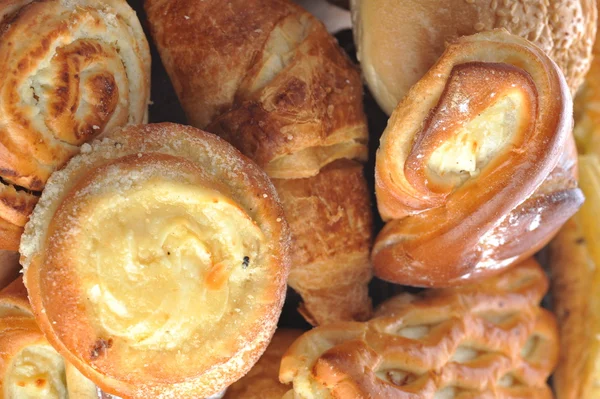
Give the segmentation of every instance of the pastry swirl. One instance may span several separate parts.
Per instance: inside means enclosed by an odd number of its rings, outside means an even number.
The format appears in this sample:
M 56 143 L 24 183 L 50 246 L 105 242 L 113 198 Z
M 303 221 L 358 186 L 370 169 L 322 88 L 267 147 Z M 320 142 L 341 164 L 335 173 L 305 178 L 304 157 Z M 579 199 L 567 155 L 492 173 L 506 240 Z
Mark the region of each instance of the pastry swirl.
M 366 287 L 372 275 L 369 256 L 372 239 L 372 217 L 369 193 L 360 161 L 366 161 L 368 132 L 362 105 L 362 84 L 359 73 L 319 21 L 289 0 L 233 0 L 226 3 L 214 0 L 149 0 L 145 4 L 153 36 L 175 89 L 191 124 L 214 133 L 227 140 L 266 171 L 276 186 L 292 231 L 292 267 L 289 283 L 303 297 L 302 314 L 312 325 L 342 320 L 366 320 L 372 308 Z
M 365 323 L 339 323 L 318 327 L 300 337 L 283 357 L 280 372 L 280 380 L 285 383 L 293 383 L 294 398 L 310 399 L 351 398 L 411 399 L 464 398 L 553 398 L 546 381 L 558 360 L 558 335 L 556 321 L 550 312 L 538 306 L 548 287 L 548 280 L 540 266 L 531 259 L 480 283 L 457 288 L 430 290 L 419 296 L 402 294 L 383 303 L 373 319 Z
M 209 396 L 221 390 L 248 371 L 263 351 L 275 328 L 284 298 L 288 267 L 288 230 L 274 188 L 264 173 L 225 142 L 199 130 L 172 124 L 127 127 L 104 136 L 103 140 L 81 148 L 83 153 L 52 177 L 26 228 L 21 245 L 25 280 L 37 320 L 49 340 L 65 358 L 104 390 L 124 397 L 139 398 L 173 395 L 181 398 Z
M 372 255 L 375 271 L 379 277 L 402 284 L 425 286 L 453 285 L 497 271 L 529 256 L 546 244 L 557 230 L 581 205 L 583 197 L 576 184 L 576 155 L 572 135 L 572 104 L 563 76 L 554 63 L 539 49 L 527 41 L 502 31 L 493 31 L 462 38 L 448 48 L 438 62 L 412 90 L 394 112 L 382 137 L 376 164 L 376 192 L 379 211 L 388 222 L 377 238 Z
M 12 237 L 3 248 L 14 250 L 19 241 L 13 238 L 19 235 L 48 177 L 79 150 L 79 146 L 100 134 L 118 127 L 147 120 L 147 108 L 149 100 L 150 58 L 148 44 L 135 13 L 124 0 L 54 0 L 50 1 L 28 0 L 5 0 L 0 3 L 0 74 L 3 78 L 0 87 L 0 224 L 12 224 Z

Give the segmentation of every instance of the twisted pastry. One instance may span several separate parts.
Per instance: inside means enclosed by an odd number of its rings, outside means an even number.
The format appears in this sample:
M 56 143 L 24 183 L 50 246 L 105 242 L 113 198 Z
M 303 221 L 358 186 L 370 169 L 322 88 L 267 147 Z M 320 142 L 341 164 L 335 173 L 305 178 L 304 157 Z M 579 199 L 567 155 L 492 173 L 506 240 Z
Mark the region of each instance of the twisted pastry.
M 106 392 L 129 398 L 169 397 L 186 398 L 206 397 L 218 392 L 247 372 L 261 355 L 274 331 L 284 299 L 289 263 L 288 254 L 289 234 L 275 190 L 265 174 L 223 140 L 193 128 L 171 124 L 126 127 L 103 136 L 102 140 L 82 147 L 82 153 L 51 178 L 26 228 L 20 247 L 25 281 L 37 321 L 50 342 L 69 362 Z
M 0 233 L 0 249 L 16 250 L 22 230 L 48 177 L 79 150 L 79 146 L 103 132 L 131 123 L 140 123 L 147 120 L 147 107 L 149 100 L 150 58 L 148 44 L 136 15 L 124 0 L 1 0 L 0 5 L 0 99 Z
M 165 66 L 191 123 L 225 138 L 264 169 L 274 181 L 292 230 L 292 267 L 289 283 L 304 299 L 301 312 L 310 323 L 319 324 L 340 320 L 367 319 L 372 309 L 366 285 L 371 277 L 369 258 L 372 231 L 372 218 L 367 187 L 359 162 L 367 158 L 367 128 L 362 106 L 362 86 L 359 74 L 321 23 L 289 0 L 209 0 L 200 2 L 193 0 L 149 0 L 145 4 L 153 35 Z
M 292 345 L 282 360 L 280 378 L 283 383 L 293 382 L 294 393 L 288 396 L 302 399 L 355 398 L 405 399 L 414 398 L 431 399 L 436 398 L 552 398 L 552 394 L 545 382 L 558 360 L 558 339 L 556 322 L 552 314 L 538 306 L 548 286 L 548 280 L 540 266 L 531 259 L 477 285 L 467 285 L 459 288 L 431 290 L 420 296 L 405 294 L 395 297 L 382 304 L 374 319 L 366 323 L 339 323 L 316 328 L 305 334 Z
M 557 63 L 565 77 L 572 94 L 577 92 L 592 61 L 592 47 L 595 36 L 598 16 L 596 0 L 549 0 L 543 1 L 499 0 L 351 0 L 351 6 L 357 54 L 370 90 L 386 114 L 391 114 L 413 85 L 433 66 L 444 51 L 447 44 L 461 37 L 495 29 L 504 29 L 535 44 Z
M 563 76 L 553 62 L 539 49 L 525 40 L 502 31 L 493 31 L 462 38 L 450 46 L 434 67 L 413 88 L 393 114 L 382 137 L 376 164 L 376 191 L 379 211 L 384 219 L 389 221 L 376 239 L 372 257 L 376 275 L 401 284 L 427 286 L 453 285 L 497 271 L 526 258 L 546 244 L 557 230 L 581 205 L 583 197 L 576 183 L 576 153 L 571 133 L 572 104 Z
M 223 399 L 281 399 L 289 390 L 291 386 L 280 383 L 278 377 L 281 358 L 295 340 L 302 334 L 302 330 L 278 329 L 262 357 L 255 365 L 246 376 L 228 387 Z

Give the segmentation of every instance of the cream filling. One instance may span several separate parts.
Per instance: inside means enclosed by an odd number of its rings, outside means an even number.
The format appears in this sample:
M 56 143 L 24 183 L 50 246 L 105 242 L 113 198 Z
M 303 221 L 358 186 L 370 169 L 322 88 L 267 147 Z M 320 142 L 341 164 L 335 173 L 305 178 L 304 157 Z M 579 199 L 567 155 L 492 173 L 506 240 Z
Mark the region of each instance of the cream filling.
M 50 345 L 34 345 L 23 348 L 13 359 L 6 372 L 3 383 L 3 397 L 7 399 L 37 399 L 41 398 L 50 399 L 64 399 L 68 398 L 66 386 L 65 365 L 61 356 Z
M 234 303 L 245 298 L 254 263 L 260 255 L 261 245 L 265 239 L 262 232 L 242 209 L 230 199 L 216 191 L 183 183 L 154 179 L 131 189 L 121 196 L 108 195 L 93 203 L 81 225 L 85 251 L 81 256 L 79 273 L 82 279 L 83 292 L 107 337 L 119 337 L 132 347 L 155 349 L 171 349 L 180 347 L 199 330 L 209 332 L 229 310 L 235 312 Z
M 486 165 L 513 140 L 525 119 L 523 114 L 525 98 L 519 90 L 512 90 L 456 131 L 452 137 L 445 141 L 433 151 L 429 159 L 428 167 L 442 178 L 448 174 L 455 174 L 470 177 L 477 176 Z

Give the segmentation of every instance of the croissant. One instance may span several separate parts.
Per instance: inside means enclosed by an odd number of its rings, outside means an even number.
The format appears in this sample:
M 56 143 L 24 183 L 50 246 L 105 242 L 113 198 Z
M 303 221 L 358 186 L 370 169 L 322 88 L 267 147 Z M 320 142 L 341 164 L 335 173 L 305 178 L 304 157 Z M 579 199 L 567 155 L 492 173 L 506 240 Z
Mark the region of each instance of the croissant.
M 552 295 L 554 308 L 559 322 L 561 351 L 558 367 L 553 377 L 555 391 L 558 399 L 591 399 L 600 397 L 600 342 L 598 338 L 600 331 L 600 273 L 597 268 L 600 263 L 600 249 L 598 224 L 600 193 L 600 161 L 597 155 L 585 155 L 580 157 L 580 185 L 586 196 L 586 200 L 581 209 L 561 230 L 550 246 L 550 265 L 552 276 Z
M 20 248 L 24 277 L 36 319 L 48 340 L 66 360 L 107 393 L 135 399 L 161 397 L 194 398 L 210 396 L 243 376 L 259 358 L 273 334 L 283 304 L 289 267 L 289 231 L 275 190 L 265 173 L 222 139 L 193 128 L 168 123 L 156 125 L 131 126 L 103 135 L 102 140 L 83 145 L 81 153 L 51 177 L 25 229 Z
M 2 0 L 0 6 L 0 83 L 0 249 L 17 251 L 23 228 L 49 176 L 79 150 L 79 146 L 103 132 L 131 123 L 141 123 L 147 119 L 150 81 L 150 57 L 148 43 L 135 13 L 124 0 L 70 0 L 26 1 Z
M 558 334 L 554 315 L 538 306 L 548 287 L 548 280 L 538 263 L 531 259 L 479 284 L 466 285 L 459 288 L 431 290 L 420 296 L 402 294 L 383 303 L 373 319 L 366 323 L 346 322 L 317 327 L 299 338 L 283 356 L 280 372 L 280 381 L 293 384 L 293 392 L 285 397 L 306 399 L 353 398 L 405 399 L 412 398 L 537 398 L 552 399 L 552 394 L 545 382 L 558 360 Z
M 145 3 L 152 34 L 176 91 L 191 124 L 223 137 L 263 168 L 272 179 L 282 200 L 286 217 L 292 229 L 292 268 L 288 283 L 305 299 L 300 311 L 311 324 L 322 324 L 338 320 L 367 319 L 372 309 L 366 286 L 371 277 L 369 254 L 372 238 L 372 217 L 368 190 L 360 162 L 367 158 L 367 128 L 362 106 L 362 86 L 359 74 L 321 23 L 304 10 L 287 0 L 230 0 L 226 1 L 150 0 Z
M 283 329 L 278 329 L 262 357 L 255 365 L 246 376 L 228 387 L 227 392 L 222 399 L 281 399 L 283 395 L 287 393 L 291 386 L 280 383 L 278 377 L 281 358 L 295 340 L 303 333 L 301 330 Z
M 582 83 L 592 61 L 592 47 L 596 33 L 598 16 L 596 0 L 553 0 L 543 1 L 491 0 L 351 0 L 351 6 L 357 52 L 367 84 L 379 104 L 387 114 L 391 114 L 413 85 L 434 65 L 445 49 L 446 45 L 459 37 L 501 28 L 530 41 L 537 46 L 556 62 L 564 74 L 571 93 L 575 94 Z
M 438 62 L 413 88 L 394 112 L 382 137 L 376 160 L 376 190 L 378 209 L 387 223 L 376 239 L 372 255 L 375 274 L 384 279 L 402 284 L 421 286 L 446 286 L 460 284 L 498 271 L 530 256 L 547 243 L 560 227 L 581 205 L 583 198 L 576 181 L 576 153 L 571 133 L 572 121 L 572 103 L 562 73 L 542 51 L 527 41 L 504 31 L 492 31 L 462 38 L 448 48 Z

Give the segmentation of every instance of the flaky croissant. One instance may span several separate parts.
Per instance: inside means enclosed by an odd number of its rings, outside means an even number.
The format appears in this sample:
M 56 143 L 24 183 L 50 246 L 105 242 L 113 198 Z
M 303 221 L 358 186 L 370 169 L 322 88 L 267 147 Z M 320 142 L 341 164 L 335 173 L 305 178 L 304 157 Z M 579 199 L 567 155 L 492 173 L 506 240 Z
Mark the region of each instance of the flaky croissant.
M 541 50 L 524 39 L 499 30 L 461 38 L 450 46 L 434 67 L 415 85 L 393 113 L 382 137 L 376 164 L 376 189 L 378 208 L 387 224 L 377 237 L 372 255 L 375 273 L 384 279 L 402 284 L 425 286 L 445 286 L 459 284 L 500 270 L 530 256 L 548 242 L 558 229 L 581 205 L 583 198 L 576 181 L 576 155 L 572 134 L 572 102 L 562 73 Z
M 367 284 L 371 276 L 368 256 L 371 243 L 372 218 L 368 191 L 360 162 L 367 158 L 367 128 L 362 106 L 362 86 L 359 74 L 321 23 L 308 13 L 288 0 L 205 0 L 150 0 L 145 3 L 152 32 L 163 61 L 191 124 L 217 134 L 226 139 L 261 166 L 272 178 L 282 200 L 286 217 L 292 229 L 292 268 L 288 283 L 304 297 L 302 313 L 313 325 L 338 320 L 365 319 L 370 313 Z
M 150 86 L 150 57 L 148 43 L 135 13 L 124 0 L 55 0 L 43 1 L 21 0 L 1 0 L 0 5 L 0 108 L 0 249 L 16 250 L 24 226 L 50 174 L 78 152 L 80 145 L 101 133 L 131 123 L 140 123 L 146 120 Z

